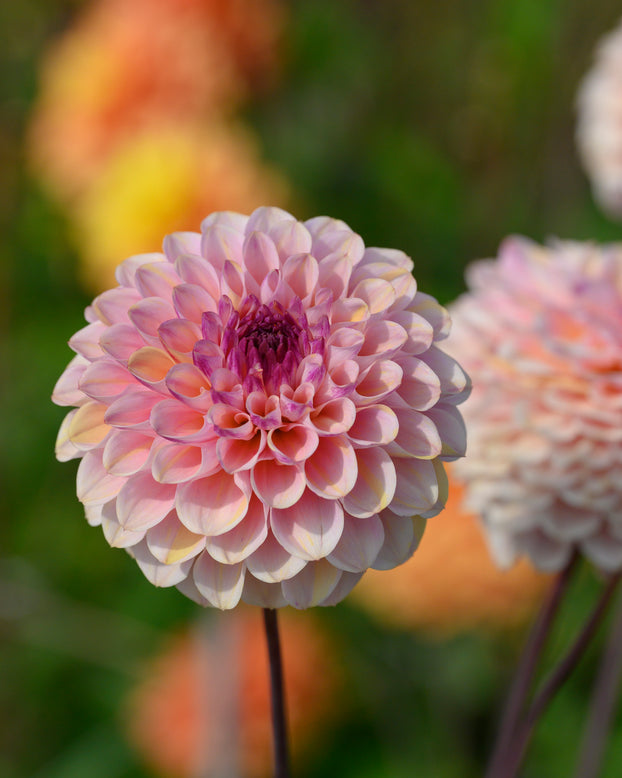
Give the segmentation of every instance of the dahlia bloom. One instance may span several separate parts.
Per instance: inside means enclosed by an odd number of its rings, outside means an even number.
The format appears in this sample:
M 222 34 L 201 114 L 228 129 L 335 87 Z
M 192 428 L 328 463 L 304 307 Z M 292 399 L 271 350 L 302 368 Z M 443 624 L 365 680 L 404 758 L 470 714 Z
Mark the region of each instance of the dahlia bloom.
M 540 603 L 550 583 L 550 577 L 538 571 L 525 559 L 519 560 L 511 569 L 501 570 L 492 560 L 477 516 L 468 511 L 464 503 L 464 486 L 453 476 L 453 466 L 449 472 L 449 497 L 441 520 L 430 523 L 415 555 L 403 565 L 387 572 L 369 571 L 353 592 L 356 603 L 384 623 L 406 629 L 416 629 L 435 636 L 443 637 L 470 630 L 483 630 L 493 633 L 515 629 L 525 623 Z
M 190 778 L 199 775 L 232 775 L 256 778 L 270 775 L 272 770 L 269 668 L 261 621 L 256 614 L 241 609 L 226 619 L 208 623 L 174 636 L 147 666 L 143 678 L 131 691 L 125 708 L 128 738 L 156 775 Z M 282 639 L 284 681 L 287 688 L 288 720 L 295 760 L 302 759 L 321 733 L 328 730 L 340 713 L 338 665 L 334 647 L 316 624 L 293 611 L 285 611 L 279 622 Z
M 464 410 L 470 434 L 469 456 L 455 467 L 458 475 L 466 480 L 468 506 L 482 517 L 496 560 L 506 566 L 518 555 L 526 553 L 540 570 L 557 571 L 566 565 L 574 548 L 580 550 L 603 572 L 622 570 L 622 485 L 619 474 L 622 427 L 622 245 L 598 246 L 588 243 L 558 242 L 546 248 L 516 236 L 502 243 L 498 259 L 475 263 L 466 273 L 470 290 L 451 307 L 456 327 L 446 346 L 451 353 L 460 353 L 473 379 L 474 391 Z
M 584 167 L 591 182 L 595 198 L 608 213 L 618 217 L 622 216 L 622 23 L 604 38 L 597 48 L 595 62 L 580 86 L 577 99 L 578 120 L 577 125 L 577 144 Z
M 115 283 L 114 273 L 120 257 L 126 257 L 138 252 L 159 251 L 163 234 L 191 229 L 199 223 L 204 214 L 225 209 L 249 212 L 266 201 L 285 205 L 288 192 L 284 179 L 272 168 L 261 162 L 257 139 L 249 129 L 233 124 L 212 123 L 203 125 L 193 123 L 179 124 L 175 127 L 154 127 L 123 143 L 110 154 L 106 165 L 72 209 L 75 239 L 80 255 L 80 273 L 87 288 L 99 293 Z
M 165 238 L 163 252 L 135 256 L 122 263 L 117 270 L 118 287 L 101 294 L 85 312 L 89 324 L 69 341 L 77 353 L 57 383 L 53 400 L 73 407 L 62 424 L 57 444 L 58 459 L 81 458 L 76 487 L 90 524 L 100 524 L 110 545 L 127 548 L 150 581 L 159 586 L 175 586 L 201 604 L 227 609 L 242 600 L 265 607 L 327 605 L 341 601 L 370 566 L 385 570 L 403 562 L 414 551 L 427 519 L 442 508 L 447 493 L 443 462 L 464 454 L 465 428 L 456 406 L 468 392 L 467 379 L 457 363 L 435 345 L 448 334 L 449 318 L 437 301 L 417 290 L 409 257 L 397 250 L 370 248 L 343 222 L 322 216 L 301 222 L 278 208 L 259 208 L 250 217 L 231 212 L 216 212 L 203 221 L 200 233 L 176 233 Z
M 73 202 L 102 168 L 112 150 L 149 127 L 176 126 L 179 122 L 204 120 L 231 111 L 248 91 L 271 79 L 278 65 L 278 43 L 283 28 L 284 6 L 276 0 L 97 0 L 86 7 L 67 31 L 52 44 L 42 61 L 39 93 L 30 123 L 28 148 L 33 168 L 55 197 Z

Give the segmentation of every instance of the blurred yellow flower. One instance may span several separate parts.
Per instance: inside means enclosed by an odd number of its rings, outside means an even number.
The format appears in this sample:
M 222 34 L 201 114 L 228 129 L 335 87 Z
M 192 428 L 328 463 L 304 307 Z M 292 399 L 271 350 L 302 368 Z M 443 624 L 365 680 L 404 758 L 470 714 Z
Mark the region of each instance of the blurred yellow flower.
M 28 143 L 32 167 L 54 196 L 66 201 L 79 195 L 117 146 L 149 126 L 171 125 L 227 112 L 243 95 L 272 77 L 279 56 L 277 43 L 283 26 L 283 9 L 279 0 L 110 0 L 99 0 L 87 6 L 71 27 L 52 45 L 42 63 L 39 95 L 32 117 Z
M 286 204 L 287 188 L 283 179 L 273 170 L 261 164 L 252 132 L 238 126 L 213 125 L 206 127 L 191 125 L 146 132 L 129 141 L 118 150 L 75 206 L 73 214 L 77 243 L 81 253 L 83 280 L 90 289 L 98 291 L 115 284 L 114 270 L 121 260 L 133 254 L 161 250 L 162 236 L 176 231 L 193 229 L 212 211 L 229 210 L 248 212 L 265 203 Z
M 368 571 L 352 594 L 352 598 L 385 623 L 400 627 L 421 629 L 441 636 L 481 628 L 491 631 L 500 631 L 518 627 L 530 616 L 541 600 L 550 582 L 550 577 L 538 572 L 524 559 L 508 570 L 500 570 L 493 562 L 477 518 L 463 508 L 463 488 L 449 472 L 450 488 L 447 506 L 440 516 L 429 520 L 420 545 L 413 557 L 401 566 L 389 571 Z

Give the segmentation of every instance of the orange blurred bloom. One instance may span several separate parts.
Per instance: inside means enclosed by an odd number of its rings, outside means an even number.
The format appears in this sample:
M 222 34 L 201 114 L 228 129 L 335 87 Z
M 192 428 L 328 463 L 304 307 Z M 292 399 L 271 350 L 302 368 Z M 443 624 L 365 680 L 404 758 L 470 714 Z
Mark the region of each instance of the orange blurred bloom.
M 193 229 L 211 212 L 222 210 L 249 212 L 266 203 L 283 205 L 287 202 L 285 182 L 275 171 L 260 163 L 257 145 L 251 132 L 238 126 L 211 125 L 204 127 L 189 125 L 145 132 L 119 148 L 76 205 L 73 213 L 77 244 L 82 257 L 82 276 L 88 287 L 97 292 L 114 284 L 114 270 L 120 261 L 133 254 L 161 250 L 162 235 Z
M 408 562 L 390 571 L 368 571 L 351 596 L 386 623 L 401 627 L 416 628 L 443 635 L 479 628 L 502 630 L 520 626 L 532 613 L 541 600 L 551 580 L 549 576 L 539 573 L 526 561 L 522 560 L 509 570 L 500 570 L 493 562 L 477 518 L 463 507 L 463 487 L 453 479 L 450 471 L 450 488 L 447 506 L 441 515 L 429 521 L 417 552 Z
M 251 778 L 270 775 L 272 754 L 268 659 L 260 610 L 243 609 L 228 613 L 174 639 L 166 651 L 154 660 L 143 682 L 134 691 L 129 700 L 127 722 L 130 739 L 158 775 L 181 778 L 203 775 L 240 775 Z M 310 746 L 321 727 L 326 728 L 336 707 L 337 677 L 330 647 L 309 616 L 281 610 L 280 625 L 288 721 L 294 758 Z
M 175 125 L 179 122 L 219 114 L 236 104 L 248 90 L 268 81 L 276 70 L 278 40 L 283 24 L 283 10 L 278 0 L 100 0 L 90 5 L 69 30 L 50 49 L 43 62 L 39 98 L 32 118 L 29 143 L 33 166 L 52 193 L 64 200 L 78 195 L 117 145 L 150 125 Z

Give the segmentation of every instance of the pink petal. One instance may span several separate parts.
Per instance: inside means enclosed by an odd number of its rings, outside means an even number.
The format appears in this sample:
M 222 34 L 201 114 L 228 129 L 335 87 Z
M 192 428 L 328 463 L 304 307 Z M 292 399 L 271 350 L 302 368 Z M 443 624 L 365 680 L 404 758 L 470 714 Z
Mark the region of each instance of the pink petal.
M 54 388 L 52 396 L 52 400 L 55 404 L 63 406 L 72 406 L 82 404 L 86 399 L 83 393 L 79 388 L 79 382 L 81 377 L 89 363 L 82 356 L 76 356 L 70 362 L 58 380 Z
M 286 606 L 287 603 L 283 596 L 280 584 L 271 584 L 258 580 L 251 575 L 247 575 L 245 581 L 242 597 L 244 602 L 257 607 L 274 609 Z
M 170 262 L 176 262 L 179 256 L 183 254 L 200 255 L 201 234 L 193 231 L 179 231 L 168 235 L 164 238 L 163 245 L 163 249 L 164 253 Z
M 436 299 L 431 296 L 421 292 L 417 291 L 414 301 L 409 307 L 413 311 L 419 314 L 431 323 L 434 329 L 434 340 L 441 340 L 447 337 L 449 333 L 451 325 L 449 314 L 445 308 L 438 303 Z
M 152 527 L 164 518 L 173 507 L 175 496 L 175 486 L 156 482 L 148 471 L 142 471 L 130 477 L 119 492 L 117 499 L 116 511 L 119 522 L 126 529 L 137 531 Z
M 220 273 L 226 260 L 241 262 L 244 237 L 240 231 L 223 224 L 216 224 L 204 230 L 202 236 L 201 255 Z
M 246 408 L 254 425 L 264 430 L 269 430 L 275 428 L 280 427 L 282 422 L 279 398 L 275 395 L 268 397 L 261 391 L 255 391 L 250 393 L 246 399 Z
M 441 396 L 441 387 L 439 378 L 433 370 L 423 361 L 414 357 L 408 357 L 398 360 L 403 372 L 402 382 L 396 392 L 410 408 L 420 411 L 425 411 L 434 406 Z
M 379 517 L 375 515 L 364 519 L 354 518 L 346 514 L 344 518 L 343 532 L 338 544 L 328 558 L 328 561 L 340 569 L 349 572 L 356 573 L 363 572 L 373 564 L 384 542 L 384 531 L 383 524 Z
M 64 462 L 82 456 L 84 452 L 72 443 L 69 438 L 69 431 L 73 419 L 76 414 L 78 409 L 74 409 L 67 414 L 63 420 L 59 429 L 55 445 L 55 455 L 58 461 Z
M 223 269 L 221 272 L 221 294 L 227 296 L 236 308 L 241 301 L 245 293 L 243 270 L 239 263 L 226 260 Z
M 383 399 L 400 386 L 403 374 L 402 368 L 395 362 L 388 360 L 378 360 L 361 373 L 353 397 L 357 405 L 374 404 Z
M 413 311 L 397 311 L 392 314 L 392 319 L 401 326 L 407 334 L 407 338 L 402 348 L 405 353 L 415 355 L 423 353 L 431 346 L 434 335 L 434 331 L 432 326 L 428 320 Z
M 217 273 L 213 266 L 202 258 L 197 256 L 193 256 L 183 255 L 178 258 L 176 262 L 177 271 L 185 283 L 202 288 L 207 292 L 211 299 L 217 301 L 221 295 L 220 281 Z
M 468 378 L 462 369 L 454 359 L 434 346 L 419 357 L 434 371 L 434 373 L 440 378 L 442 396 L 452 395 L 452 402 L 458 402 L 458 399 L 466 398 L 470 389 L 470 383 Z
M 328 290 L 332 293 L 333 299 L 337 299 L 346 296 L 350 277 L 353 265 L 353 259 L 346 253 L 340 253 L 333 255 L 326 255 L 326 258 L 322 258 L 317 255 L 314 249 L 313 253 L 316 258 L 321 260 L 319 264 L 318 283 L 318 288 Z
M 203 460 L 201 447 L 174 443 L 170 443 L 159 448 L 152 461 L 152 474 L 155 480 L 160 483 L 173 484 L 185 482 L 196 476 L 202 469 Z
M 273 241 L 263 232 L 251 232 L 245 240 L 243 250 L 246 271 L 259 287 L 264 279 L 270 272 L 279 268 L 280 264 L 279 256 L 276 249 Z
M 175 364 L 169 371 L 166 377 L 166 385 L 171 394 L 182 402 L 195 410 L 206 412 L 212 405 L 209 382 L 203 372 L 193 364 L 187 363 Z
M 389 570 L 403 563 L 413 554 L 419 543 L 425 528 L 426 520 L 418 516 L 410 517 L 397 515 L 388 510 L 379 514 L 384 528 L 384 542 L 372 566 L 376 570 Z
M 154 439 L 153 437 L 133 430 L 117 429 L 112 432 L 105 445 L 103 452 L 103 463 L 106 469 L 113 475 L 126 476 L 132 475 L 142 468 L 149 456 Z
M 199 554 L 205 546 L 205 537 L 190 532 L 184 525 L 180 523 L 175 511 L 171 511 L 165 518 L 156 525 L 148 530 L 146 534 L 146 541 L 150 551 L 156 559 L 166 565 L 175 564 L 191 559 Z
M 299 297 L 301 301 L 306 302 L 310 297 L 314 291 L 318 283 L 319 272 L 317 260 L 311 254 L 298 254 L 288 258 L 283 265 L 282 276 L 284 280 L 290 287 L 295 295 Z
M 102 449 L 96 449 L 85 454 L 80 463 L 77 474 L 77 497 L 83 503 L 103 503 L 115 498 L 127 479 L 108 474 L 102 463 Z
M 100 339 L 100 343 L 103 350 L 113 358 L 122 364 L 126 364 L 132 353 L 145 345 L 144 339 L 132 324 L 124 324 L 120 323 L 109 327 L 102 335 Z
M 172 441 L 193 444 L 204 442 L 214 438 L 214 433 L 206 415 L 187 406 L 178 400 L 174 399 L 163 400 L 153 407 L 151 414 L 151 423 L 154 429 L 160 436 Z
M 105 421 L 112 426 L 122 427 L 150 428 L 150 416 L 153 406 L 159 401 L 161 396 L 141 387 L 129 389 L 110 405 L 105 415 Z
M 448 405 L 444 405 L 441 407 L 437 406 L 427 411 L 427 414 L 439 430 L 442 441 L 442 445 L 441 456 L 444 461 L 449 461 L 465 455 L 466 451 L 466 429 L 464 420 L 456 407 Z
M 370 316 L 369 308 L 363 300 L 351 297 L 349 298 L 340 298 L 335 300 L 331 307 L 330 318 L 331 324 L 344 323 L 355 323 L 364 322 L 368 320 Z
M 192 352 L 197 341 L 201 339 L 201 330 L 198 324 L 187 319 L 174 318 L 163 322 L 158 329 L 159 340 L 169 353 L 176 359 L 180 361 L 192 361 Z
M 369 448 L 356 450 L 358 477 L 352 489 L 343 499 L 343 505 L 345 510 L 352 515 L 361 518 L 369 517 L 387 507 L 390 503 L 394 496 L 397 482 L 395 466 L 390 456 L 381 448 Z
M 175 317 L 176 313 L 171 303 L 156 297 L 142 299 L 138 302 L 131 306 L 128 312 L 129 317 L 134 325 L 147 341 L 155 345 L 159 344 L 158 329 L 163 322 Z
M 318 495 L 331 499 L 342 497 L 352 489 L 357 479 L 357 465 L 356 456 L 351 445 L 343 434 L 332 437 L 321 437 L 316 452 L 305 462 L 305 473 L 308 486 Z
M 173 302 L 175 311 L 180 318 L 189 320 L 199 325 L 201 324 L 203 312 L 213 311 L 217 311 L 217 302 L 204 288 L 193 284 L 181 284 L 176 286 L 173 292 Z
M 68 430 L 68 437 L 72 444 L 82 450 L 88 450 L 102 443 L 110 431 L 110 426 L 103 421 L 106 409 L 106 405 L 96 402 L 90 402 L 77 409 L 76 413 L 72 417 Z
M 361 331 L 347 327 L 342 327 L 332 332 L 327 341 L 326 352 L 326 358 L 331 369 L 335 365 L 350 359 L 358 354 L 363 344 L 365 337 Z
M 219 402 L 211 406 L 207 415 L 210 423 L 218 432 L 220 436 L 248 440 L 255 434 L 255 428 L 247 413 L 239 410 L 223 402 Z
M 259 580 L 269 583 L 281 582 L 299 573 L 305 567 L 305 561 L 287 552 L 274 537 L 271 531 L 268 531 L 267 537 L 258 549 L 251 554 L 246 560 L 246 564 L 250 573 Z
M 102 349 L 100 343 L 100 337 L 108 329 L 104 323 L 98 321 L 88 325 L 74 334 L 69 341 L 69 346 L 78 354 L 91 361 L 102 357 Z
M 308 562 L 303 570 L 292 578 L 283 581 L 282 586 L 283 595 L 289 604 L 298 609 L 302 609 L 314 606 L 318 604 L 329 596 L 337 585 L 342 573 L 326 560 L 322 559 L 314 562 Z
M 355 422 L 357 413 L 355 404 L 348 398 L 344 397 L 340 397 L 325 403 L 310 414 L 309 421 L 321 435 L 334 435 L 346 432 L 350 429 Z
M 135 274 L 134 284 L 143 297 L 160 297 L 167 300 L 170 300 L 173 287 L 181 281 L 175 270 L 174 266 L 168 262 L 163 261 L 142 264 L 137 270 Z
M 192 559 L 176 564 L 163 564 L 155 558 L 149 549 L 145 539 L 138 544 L 127 550 L 135 560 L 145 576 L 152 584 L 158 587 L 167 587 L 176 586 L 187 577 L 193 562 Z
M 126 548 L 134 546 L 141 542 L 145 534 L 144 530 L 138 531 L 127 530 L 120 525 L 116 513 L 116 500 L 113 500 L 102 506 L 101 521 L 101 525 L 104 536 L 111 547 L 116 548 Z
M 317 404 L 348 395 L 352 392 L 358 378 L 360 370 L 358 363 L 353 360 L 345 360 L 336 364 L 331 364 L 330 371 L 327 375 L 319 388 L 315 399 Z
M 139 302 L 141 299 L 139 292 L 133 288 L 127 288 L 119 287 L 114 289 L 108 290 L 96 297 L 92 304 L 92 308 L 99 320 L 108 325 L 128 322 L 128 312 L 131 306 Z
M 134 287 L 136 274 L 139 268 L 146 264 L 165 261 L 165 257 L 162 253 L 156 252 L 138 254 L 130 257 L 119 264 L 115 270 L 115 278 L 120 286 L 129 287 Z
M 276 228 L 281 226 L 282 222 L 289 223 L 295 223 L 296 219 L 289 213 L 283 209 L 271 206 L 262 206 L 254 210 L 245 226 L 245 233 L 248 237 L 253 231 L 265 232 L 269 234 Z
M 375 446 L 389 444 L 396 436 L 400 426 L 395 412 L 385 405 L 370 405 L 358 409 L 353 423 L 348 430 L 348 438 L 357 446 Z
M 367 304 L 371 314 L 378 314 L 384 312 L 395 302 L 396 296 L 395 291 L 390 283 L 380 278 L 366 278 L 357 284 L 349 296 L 361 299 Z
M 364 341 L 358 353 L 357 361 L 363 366 L 366 362 L 365 357 L 374 358 L 389 358 L 399 350 L 406 340 L 406 332 L 399 324 L 388 320 L 371 320 L 365 325 L 364 336 Z
M 310 234 L 303 224 L 295 220 L 285 219 L 269 227 L 269 235 L 275 246 L 281 261 L 284 262 L 287 258 L 296 254 L 310 253 L 312 249 L 312 239 Z
M 249 504 L 249 497 L 234 479 L 232 475 L 222 472 L 218 472 L 212 475 L 180 485 L 177 489 L 176 506 L 180 521 L 192 532 L 209 536 L 223 534 L 234 528 L 246 515 Z
M 232 473 L 242 470 L 247 470 L 255 465 L 265 446 L 266 438 L 266 432 L 259 430 L 249 439 L 231 438 L 219 438 L 216 448 L 218 459 L 223 469 L 227 472 Z
M 298 466 L 281 465 L 273 460 L 260 460 L 253 469 L 251 476 L 254 491 L 264 504 L 278 508 L 288 508 L 299 500 L 305 489 L 305 479 L 303 471 Z
M 392 512 L 404 516 L 411 516 L 427 511 L 435 505 L 439 497 L 439 487 L 436 473 L 433 463 L 429 460 L 405 458 L 395 458 L 393 462 L 397 472 L 397 483 L 395 495 L 389 507 Z
M 305 560 L 316 560 L 327 556 L 335 547 L 339 541 L 343 528 L 343 509 L 337 500 L 325 500 L 307 489 L 297 503 L 286 510 L 272 509 L 271 516 L 271 525 L 275 538 L 291 554 Z
M 440 455 L 442 446 L 441 438 L 435 424 L 428 415 L 406 408 L 394 408 L 399 424 L 399 431 L 393 443 L 389 445 L 388 450 L 398 456 L 411 456 L 420 459 L 432 459 Z
M 149 387 L 161 392 L 168 393 L 164 381 L 168 372 L 176 363 L 167 352 L 151 346 L 145 346 L 132 354 L 128 361 L 128 369 L 137 379 Z
M 92 399 L 108 402 L 117 397 L 129 386 L 137 384 L 135 379 L 127 369 L 111 359 L 103 358 L 88 366 L 80 380 L 80 389 Z
M 270 430 L 267 437 L 268 446 L 272 450 L 277 461 L 283 464 L 292 464 L 306 460 L 317 448 L 319 441 L 318 435 L 315 431 L 301 425 L 292 424 L 283 426 L 277 429 Z
M 343 571 L 337 584 L 330 594 L 318 603 L 319 606 L 334 606 L 343 600 L 352 590 L 362 577 L 364 573 L 352 573 Z
M 239 524 L 231 530 L 221 535 L 208 537 L 206 543 L 207 550 L 214 559 L 224 564 L 235 564 L 244 560 L 249 556 L 265 541 L 268 531 L 268 524 L 266 516 L 266 508 L 257 497 L 253 495 L 250 501 L 248 511 L 246 515 Z
M 238 604 L 243 590 L 245 574 L 245 567 L 243 563 L 231 565 L 221 564 L 210 557 L 205 550 L 195 562 L 192 570 L 194 582 L 201 595 L 207 599 L 210 604 L 223 610 L 234 608 Z

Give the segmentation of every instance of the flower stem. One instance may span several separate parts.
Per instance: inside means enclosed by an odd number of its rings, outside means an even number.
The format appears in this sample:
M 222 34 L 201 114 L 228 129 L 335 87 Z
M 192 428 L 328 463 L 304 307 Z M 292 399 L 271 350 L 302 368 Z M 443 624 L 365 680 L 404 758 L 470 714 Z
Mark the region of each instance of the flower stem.
M 619 597 L 609 636 L 593 692 L 588 719 L 585 727 L 580 754 L 575 774 L 577 778 L 598 778 L 617 700 L 620 692 L 620 680 L 622 676 L 622 597 Z
M 498 736 L 485 778 L 506 778 L 508 752 L 512 750 L 516 731 L 539 659 L 550 631 L 563 596 L 566 591 L 573 571 L 578 561 L 575 553 L 566 566 L 558 576 L 545 601 L 531 630 L 520 658 L 519 662 L 503 712 Z
M 275 778 L 290 778 L 288 746 L 284 698 L 284 691 L 282 663 L 277 618 L 277 613 L 275 609 L 264 608 L 263 613 L 269 657 L 273 740 L 275 767 Z
M 516 775 L 524 757 L 534 726 L 551 701 L 578 663 L 596 632 L 620 579 L 620 574 L 616 574 L 610 578 L 593 611 L 567 653 L 553 670 L 535 695 L 522 723 L 515 732 L 513 745 L 504 766 L 503 778 L 512 778 Z

